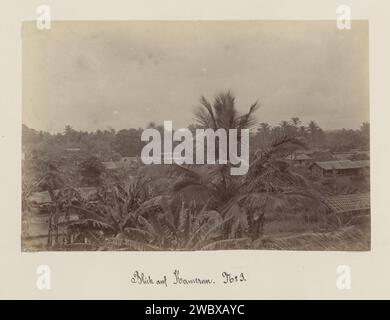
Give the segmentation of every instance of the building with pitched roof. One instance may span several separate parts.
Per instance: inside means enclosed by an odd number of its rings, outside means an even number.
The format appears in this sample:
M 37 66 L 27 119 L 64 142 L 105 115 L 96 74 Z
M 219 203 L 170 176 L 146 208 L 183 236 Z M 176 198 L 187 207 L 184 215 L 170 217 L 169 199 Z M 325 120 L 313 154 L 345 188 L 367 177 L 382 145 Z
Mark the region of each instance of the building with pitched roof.
M 309 168 L 311 169 L 312 175 L 319 177 L 331 177 L 354 176 L 361 176 L 369 172 L 370 163 L 369 160 L 352 161 L 350 160 L 340 160 L 338 161 L 330 161 L 314 162 Z
M 300 165 L 306 165 L 310 164 L 313 160 L 313 158 L 305 154 L 293 154 L 286 156 L 284 159 L 293 164 Z

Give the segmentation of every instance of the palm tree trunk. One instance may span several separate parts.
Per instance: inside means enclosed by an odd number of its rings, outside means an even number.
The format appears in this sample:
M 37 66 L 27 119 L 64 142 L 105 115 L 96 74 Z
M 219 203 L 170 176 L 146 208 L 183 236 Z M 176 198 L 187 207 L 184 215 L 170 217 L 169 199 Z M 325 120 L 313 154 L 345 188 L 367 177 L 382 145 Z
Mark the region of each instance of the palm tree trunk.
M 54 212 L 57 210 L 52 208 L 50 211 L 49 222 L 49 226 L 47 243 L 47 247 L 50 248 L 52 245 L 52 231 L 53 225 L 52 221 L 53 221 Z M 54 191 L 51 189 L 48 190 L 52 205 L 53 204 L 55 203 L 55 198 Z

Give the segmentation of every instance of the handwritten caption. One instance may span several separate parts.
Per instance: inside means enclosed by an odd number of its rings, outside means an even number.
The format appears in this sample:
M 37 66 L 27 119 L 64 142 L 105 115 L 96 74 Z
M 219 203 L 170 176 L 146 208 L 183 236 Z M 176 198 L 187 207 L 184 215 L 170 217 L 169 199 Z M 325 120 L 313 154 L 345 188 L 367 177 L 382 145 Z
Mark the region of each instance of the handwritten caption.
M 207 285 L 205 286 L 214 285 L 220 283 L 228 285 L 228 284 L 241 283 L 247 281 L 246 277 L 244 273 L 236 273 L 222 272 L 219 277 L 215 279 L 211 278 L 204 278 L 196 276 L 183 276 L 181 272 L 176 269 L 171 274 L 158 277 L 153 276 L 137 270 L 133 272 L 130 278 L 130 283 L 133 285 L 150 285 L 163 286 L 167 287 L 170 285 Z

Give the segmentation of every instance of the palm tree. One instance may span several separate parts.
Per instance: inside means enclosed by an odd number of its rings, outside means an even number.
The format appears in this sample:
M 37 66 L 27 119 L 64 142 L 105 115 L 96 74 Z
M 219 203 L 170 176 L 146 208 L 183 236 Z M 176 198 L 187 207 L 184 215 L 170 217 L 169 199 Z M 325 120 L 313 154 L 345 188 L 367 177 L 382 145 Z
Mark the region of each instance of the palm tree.
M 300 125 L 298 132 L 300 136 L 305 137 L 306 137 L 307 132 L 306 127 L 302 125 L 301 127 Z
M 250 129 L 257 123 L 253 113 L 258 109 L 258 103 L 254 102 L 250 107 L 247 113 L 241 115 L 237 110 L 235 104 L 235 98 L 231 92 L 227 91 L 216 96 L 213 104 L 211 104 L 203 95 L 200 100 L 201 106 L 195 112 L 195 118 L 197 125 L 201 128 L 211 128 L 215 130 L 220 129 Z
M 360 128 L 361 142 L 363 148 L 365 149 L 369 149 L 370 139 L 370 126 L 368 122 L 364 122 L 361 126 Z
M 271 134 L 271 128 L 269 124 L 264 122 L 261 122 L 257 130 L 260 138 L 260 146 L 262 147 L 266 145 L 269 142 Z
M 157 125 L 155 122 L 151 121 L 153 122 L 149 122 L 147 126 L 147 128 L 155 129 L 159 131 L 162 134 L 164 131 L 164 126 L 160 125 Z
M 298 128 L 298 127 L 301 122 L 299 118 L 297 117 L 292 117 L 291 120 L 292 125 L 296 128 Z
M 258 107 L 257 101 L 250 106 L 248 112 L 243 114 L 239 113 L 236 108 L 234 95 L 229 91 L 218 94 L 215 98 L 212 105 L 203 95 L 200 100 L 201 106 L 195 110 L 195 120 L 198 128 L 208 129 L 210 128 L 214 130 L 223 129 L 225 130 L 236 129 L 239 134 L 241 129 L 250 129 L 254 127 L 257 122 L 254 114 Z M 230 163 L 226 165 L 220 165 L 214 166 L 210 173 L 213 177 L 218 176 L 219 184 L 213 188 L 215 192 L 220 192 L 228 197 L 234 189 L 231 177 L 228 173 L 230 169 Z M 237 140 L 238 146 L 240 141 L 240 136 L 238 136 Z M 216 143 L 216 150 L 218 150 L 218 143 Z M 229 154 L 229 150 L 226 149 L 226 154 Z M 218 154 L 216 154 L 216 159 L 218 162 Z M 227 149 L 229 145 L 229 141 L 227 141 Z
M 286 134 L 277 137 L 276 139 L 266 147 L 256 152 L 252 157 L 249 172 L 244 176 L 230 176 L 228 170 L 230 165 L 204 166 L 198 168 L 194 166 L 188 167 L 174 165 L 171 174 L 182 179 L 173 185 L 172 191 L 177 193 L 189 188 L 195 193 L 207 191 L 209 203 L 212 208 L 220 212 L 225 221 L 230 221 L 224 225 L 227 239 L 240 238 L 250 235 L 250 239 L 256 239 L 262 234 L 265 212 L 273 206 L 279 206 L 283 203 L 287 203 L 289 196 L 300 197 L 311 199 L 311 195 L 305 193 L 306 187 L 304 179 L 291 171 L 286 163 L 277 160 L 278 156 L 291 152 L 291 148 L 305 147 L 302 142 L 291 137 Z M 234 126 L 243 127 L 251 127 L 257 123 L 253 114 L 257 104 L 253 104 L 248 113 L 243 116 L 238 116 L 234 106 L 234 97 L 229 93 L 217 97 L 213 107 L 202 97 L 202 104 L 206 110 L 198 109 L 196 113 L 196 118 L 202 127 L 221 128 L 227 129 Z M 287 122 L 282 124 L 288 126 Z
M 287 129 L 289 126 L 289 125 L 288 121 L 284 120 L 283 120 L 279 122 L 279 126 L 283 129 Z
M 309 133 L 312 135 L 313 135 L 317 132 L 319 128 L 316 122 L 314 121 L 310 121 L 308 125 L 308 129 L 307 127 Z
M 267 133 L 270 131 L 270 125 L 267 123 L 263 122 L 261 123 L 260 124 L 258 130 L 258 131 L 262 132 Z
M 290 128 L 293 134 L 296 135 L 298 134 L 298 128 L 301 123 L 300 119 L 297 117 L 292 117 L 291 120 L 291 124 Z
M 307 129 L 310 136 L 311 143 L 318 146 L 319 144 L 323 143 L 325 138 L 323 130 L 321 129 L 315 121 L 310 121 Z
M 55 165 L 50 162 L 44 164 L 47 165 L 47 169 L 44 174 L 33 186 L 30 190 L 29 189 L 30 194 L 33 189 L 38 190 L 44 190 L 48 191 L 50 198 L 51 202 L 49 222 L 48 233 L 48 238 L 47 245 L 50 247 L 52 244 L 52 233 L 57 230 L 54 221 L 58 215 L 61 209 L 61 204 L 60 197 L 57 191 L 65 186 L 65 181 Z

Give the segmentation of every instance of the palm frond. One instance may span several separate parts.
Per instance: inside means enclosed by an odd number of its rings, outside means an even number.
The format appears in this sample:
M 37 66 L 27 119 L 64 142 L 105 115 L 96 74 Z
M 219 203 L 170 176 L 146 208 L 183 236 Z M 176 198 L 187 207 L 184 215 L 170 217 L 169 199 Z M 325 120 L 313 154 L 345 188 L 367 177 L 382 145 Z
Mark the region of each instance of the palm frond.
M 115 232 L 115 230 L 111 225 L 98 220 L 90 219 L 83 219 L 79 220 L 66 222 L 61 223 L 63 224 L 67 224 L 70 229 L 77 230 L 95 230 L 109 232 Z
M 144 229 L 134 228 L 128 227 L 123 230 L 127 237 L 132 240 L 143 241 L 149 242 L 153 240 L 155 236 L 155 235 L 149 232 L 148 230 Z
M 214 114 L 213 109 L 211 105 L 203 95 L 200 100 L 202 106 L 206 108 L 209 114 L 211 121 L 214 130 L 217 130 L 218 126 L 217 125 L 216 119 Z
M 257 121 L 254 115 L 254 114 L 259 108 L 258 102 L 256 100 L 256 102 L 252 104 L 248 112 L 245 114 L 239 117 L 235 120 L 236 127 L 240 129 L 249 129 L 253 127 L 257 124 Z
M 166 174 L 170 177 L 183 177 L 192 179 L 198 181 L 202 180 L 202 178 L 201 174 L 189 166 L 187 166 L 179 165 L 174 163 L 174 164 L 167 166 L 166 170 Z
M 155 229 L 155 228 L 147 219 L 142 216 L 138 216 L 138 221 L 140 226 L 147 232 L 151 235 L 154 237 L 152 238 L 156 238 L 158 237 L 158 233 Z

